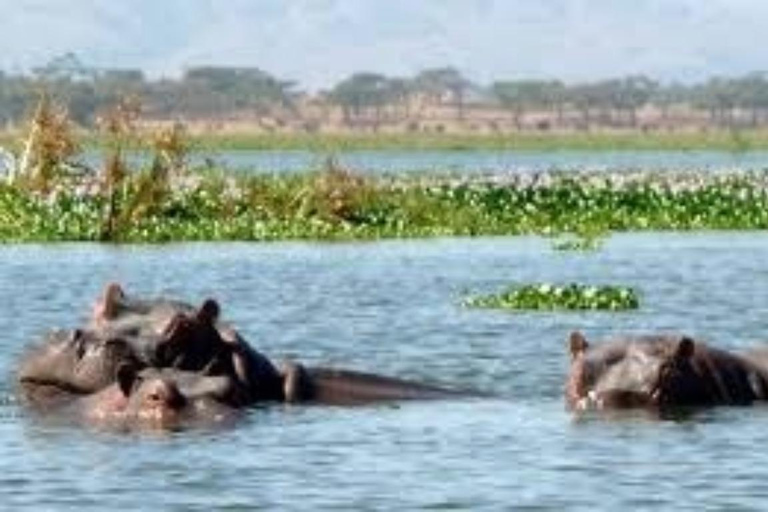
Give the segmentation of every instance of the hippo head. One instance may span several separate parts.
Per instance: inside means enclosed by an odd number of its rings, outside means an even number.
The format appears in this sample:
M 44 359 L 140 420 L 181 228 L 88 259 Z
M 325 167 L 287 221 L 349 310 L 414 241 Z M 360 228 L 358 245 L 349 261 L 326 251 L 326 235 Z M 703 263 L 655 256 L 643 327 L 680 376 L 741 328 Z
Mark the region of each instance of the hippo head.
M 222 338 L 217 325 L 220 308 L 216 300 L 208 299 L 198 308 L 183 302 L 164 299 L 138 299 L 127 296 L 119 284 L 109 283 L 92 310 L 89 327 L 107 337 L 120 337 L 128 342 L 139 359 L 147 365 L 158 367 L 174 367 L 185 370 L 198 371 L 221 365 L 219 356 L 229 346 Z
M 697 343 L 688 337 L 648 336 L 612 342 L 592 348 L 581 333 L 575 332 L 570 335 L 571 368 L 566 388 L 566 399 L 569 407 L 576 410 L 674 406 L 681 405 L 699 405 L 707 402 L 706 389 L 693 361 Z
M 117 369 L 121 364 L 130 363 L 138 369 L 148 366 L 163 367 L 176 365 L 182 368 L 197 371 L 215 363 L 216 355 L 225 343 L 215 327 L 219 309 L 215 301 L 207 300 L 198 310 L 185 304 L 162 300 L 151 301 L 129 300 L 118 285 L 109 285 L 94 311 L 94 316 L 86 329 L 62 330 L 51 332 L 22 358 L 18 373 L 19 380 L 24 387 L 47 386 L 74 393 L 89 393 L 100 390 L 114 382 Z
M 216 374 L 231 373 L 231 358 L 232 344 L 225 341 L 216 325 L 220 310 L 216 301 L 208 298 L 198 310 L 191 314 L 177 314 L 169 321 L 158 342 L 155 352 L 155 364 L 160 367 L 173 367 L 181 370 L 198 371 Z
M 153 369 L 148 369 L 138 373 L 132 365 L 122 365 L 117 372 L 117 381 L 118 387 L 126 402 L 124 406 L 114 413 L 121 415 L 123 420 L 163 427 L 171 426 L 178 421 L 182 411 L 187 407 L 188 401 L 175 382 Z
M 195 426 L 211 426 L 232 418 L 233 411 L 219 400 L 230 384 L 227 378 L 204 377 L 193 373 L 167 369 L 146 368 L 138 372 L 133 365 L 121 365 L 117 370 L 115 384 L 96 394 L 88 397 L 79 405 L 87 421 L 101 425 L 116 426 L 125 429 L 172 429 Z
M 89 393 L 100 390 L 113 382 L 118 367 L 122 364 L 134 363 L 134 358 L 130 346 L 122 339 L 114 337 L 101 338 L 92 332 L 77 329 L 53 331 L 45 336 L 42 343 L 30 350 L 23 358 L 19 367 L 18 378 L 23 387 L 48 386 L 76 393 Z
M 115 333 L 139 338 L 158 337 L 165 331 L 176 316 L 183 315 L 194 315 L 196 310 L 192 305 L 182 302 L 159 298 L 155 299 L 142 299 L 128 296 L 120 285 L 116 283 L 109 283 L 105 288 L 93 307 L 88 323 L 88 328 L 95 331 Z

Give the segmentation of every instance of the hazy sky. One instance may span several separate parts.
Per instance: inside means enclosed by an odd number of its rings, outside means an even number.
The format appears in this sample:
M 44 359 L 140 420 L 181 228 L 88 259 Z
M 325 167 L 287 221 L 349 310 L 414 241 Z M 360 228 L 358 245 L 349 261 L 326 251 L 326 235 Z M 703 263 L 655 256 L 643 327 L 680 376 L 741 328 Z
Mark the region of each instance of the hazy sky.
M 734 75 L 767 68 L 768 0 L 218 0 L 0 0 L 3 24 L 0 28 L 0 67 L 14 72 L 46 63 L 51 57 L 73 51 L 87 64 L 103 67 L 140 67 L 154 74 L 177 74 L 187 66 L 206 64 L 257 66 L 280 77 L 294 79 L 310 89 L 326 86 L 358 70 L 376 71 L 392 75 L 408 75 L 427 67 L 454 65 L 470 77 L 484 83 L 495 78 L 554 77 L 575 81 L 642 72 L 664 80 L 696 80 L 718 74 Z

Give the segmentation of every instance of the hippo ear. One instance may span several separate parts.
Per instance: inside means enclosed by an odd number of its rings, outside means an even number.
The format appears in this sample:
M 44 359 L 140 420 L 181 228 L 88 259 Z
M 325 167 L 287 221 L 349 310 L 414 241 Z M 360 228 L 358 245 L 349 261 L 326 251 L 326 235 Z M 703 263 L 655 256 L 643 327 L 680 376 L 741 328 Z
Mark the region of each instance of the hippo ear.
M 121 364 L 116 371 L 116 379 L 121 391 L 126 397 L 130 396 L 136 382 L 139 378 L 135 366 L 128 364 Z
M 112 319 L 117 315 L 119 306 L 125 296 L 123 289 L 117 282 L 110 282 L 105 288 L 102 295 L 100 312 L 103 317 L 107 319 Z
M 214 324 L 218 319 L 220 312 L 220 307 L 218 303 L 214 299 L 206 299 L 199 309 L 196 316 L 198 320 L 204 323 L 209 324 Z
M 695 349 L 695 344 L 694 340 L 688 337 L 683 337 L 678 344 L 675 350 L 674 358 L 678 361 L 684 361 L 690 359 L 694 355 Z
M 577 331 L 573 331 L 569 337 L 569 348 L 571 356 L 574 359 L 581 354 L 585 352 L 588 348 L 589 344 L 584 336 L 581 332 Z

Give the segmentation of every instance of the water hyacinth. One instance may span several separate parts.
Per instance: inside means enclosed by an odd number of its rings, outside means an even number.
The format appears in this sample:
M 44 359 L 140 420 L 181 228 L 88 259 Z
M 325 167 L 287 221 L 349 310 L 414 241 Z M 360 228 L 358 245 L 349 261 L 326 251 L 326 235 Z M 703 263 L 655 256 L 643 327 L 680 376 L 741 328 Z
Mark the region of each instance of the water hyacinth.
M 533 234 L 574 234 L 576 239 L 555 242 L 555 249 L 584 250 L 596 248 L 603 237 L 617 231 L 713 229 L 768 229 L 768 172 L 688 173 L 607 173 L 561 172 L 464 177 L 449 176 L 377 177 L 336 169 L 287 175 L 255 175 L 189 171 L 169 176 L 167 185 L 156 187 L 150 171 L 129 173 L 108 195 L 98 175 L 61 178 L 44 190 L 31 190 L 15 184 L 0 184 L 0 241 L 105 240 L 123 242 L 155 242 L 197 240 L 266 240 L 309 239 L 340 240 L 445 236 L 475 236 Z M 110 218 L 109 230 L 104 229 L 105 216 Z
M 639 298 L 637 293 L 631 288 L 619 286 L 595 286 L 578 284 L 574 283 L 562 286 L 543 283 L 520 286 L 514 286 L 495 294 L 474 296 L 466 298 L 463 303 L 469 307 L 522 310 L 600 310 L 613 311 L 638 309 L 639 305 Z
M 599 234 L 584 234 L 586 235 L 572 236 L 568 236 L 558 239 L 553 242 L 552 246 L 555 251 L 583 251 L 581 252 L 595 251 L 599 250 L 603 244 L 605 235 Z

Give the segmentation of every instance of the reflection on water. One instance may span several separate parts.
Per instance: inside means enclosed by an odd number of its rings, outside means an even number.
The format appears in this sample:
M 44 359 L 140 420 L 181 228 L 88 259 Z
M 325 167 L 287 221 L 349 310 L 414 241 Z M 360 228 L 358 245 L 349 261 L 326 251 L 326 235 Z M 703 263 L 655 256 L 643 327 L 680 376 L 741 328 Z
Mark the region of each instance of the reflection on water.
M 767 495 L 768 459 L 763 450 L 768 413 L 765 408 L 726 408 L 661 419 L 641 415 L 571 417 L 563 408 L 562 389 L 567 362 L 565 342 L 569 330 L 582 329 L 593 340 L 618 332 L 681 331 L 736 350 L 768 339 L 768 234 L 630 234 L 612 238 L 599 253 L 571 253 L 551 250 L 551 241 L 537 238 L 498 238 L 343 244 L 194 244 L 145 247 L 108 247 L 96 245 L 7 246 L 0 249 L 0 294 L 6 298 L 1 314 L 6 331 L 0 366 L 7 378 L 1 395 L 11 397 L 13 363 L 25 346 L 48 327 L 78 325 L 107 280 L 121 280 L 129 291 L 145 294 L 173 294 L 195 302 L 212 295 L 221 301 L 224 315 L 240 327 L 249 340 L 276 360 L 289 355 L 313 364 L 332 364 L 495 392 L 499 398 L 413 403 L 356 408 L 275 406 L 252 410 L 233 428 L 149 434 L 90 431 L 37 421 L 8 399 L 0 405 L 0 493 L 8 510 L 241 509 L 337 510 L 448 509 L 499 510 L 516 506 L 558 510 L 761 508 Z M 461 309 L 460 300 L 465 292 L 488 292 L 511 283 L 532 281 L 614 283 L 636 287 L 641 293 L 641 310 L 628 313 L 510 313 Z

